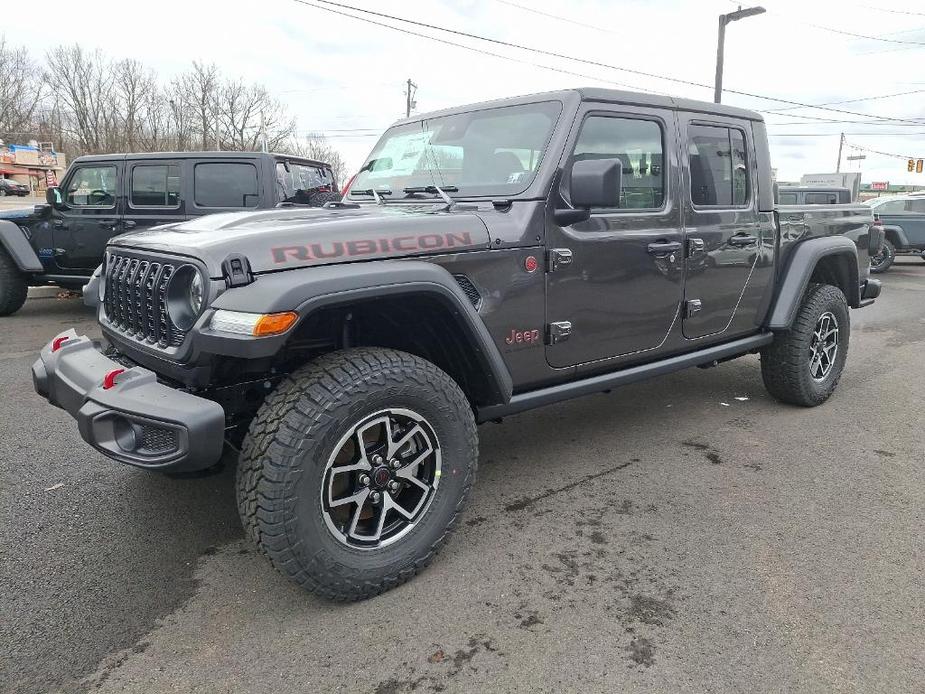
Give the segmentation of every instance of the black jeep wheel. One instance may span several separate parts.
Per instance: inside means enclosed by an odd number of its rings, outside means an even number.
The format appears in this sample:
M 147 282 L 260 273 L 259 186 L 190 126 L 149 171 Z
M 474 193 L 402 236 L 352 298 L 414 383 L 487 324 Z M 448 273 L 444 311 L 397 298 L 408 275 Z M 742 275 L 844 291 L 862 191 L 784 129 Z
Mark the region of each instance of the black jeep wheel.
M 12 259 L 2 247 L 0 247 L 0 316 L 11 315 L 20 309 L 27 299 L 28 287 L 27 276 L 22 273 Z
M 774 342 L 761 351 L 761 365 L 763 380 L 768 391 L 781 402 L 809 407 L 819 405 L 830 397 L 837 385 L 845 365 L 850 335 L 850 324 L 847 302 L 841 290 L 831 285 L 813 284 L 808 288 L 791 329 L 775 336 Z
M 333 600 L 355 600 L 370 597 L 405 582 L 430 563 L 457 520 L 475 476 L 477 464 L 477 434 L 472 410 L 460 387 L 436 365 L 410 354 L 382 348 L 358 348 L 326 355 L 294 373 L 268 397 L 252 423 L 242 448 L 237 475 L 238 506 L 244 528 L 280 572 L 306 589 Z
M 895 260 L 896 253 L 894 245 L 885 238 L 879 252 L 870 258 L 870 272 L 877 274 L 882 273 L 888 270 Z

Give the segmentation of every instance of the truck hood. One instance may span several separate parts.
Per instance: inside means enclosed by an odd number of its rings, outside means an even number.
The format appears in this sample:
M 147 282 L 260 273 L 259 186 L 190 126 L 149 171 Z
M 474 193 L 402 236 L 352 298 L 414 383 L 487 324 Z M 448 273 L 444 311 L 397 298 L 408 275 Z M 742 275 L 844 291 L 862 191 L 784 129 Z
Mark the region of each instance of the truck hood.
M 32 206 L 12 208 L 0 209 L 0 219 L 13 221 L 17 223 L 23 223 L 23 221 L 40 218 L 41 214 L 40 210 L 46 206 Z
M 307 209 L 279 209 L 250 212 L 215 214 L 184 222 L 121 235 L 111 240 L 110 246 L 186 255 L 206 262 L 211 278 L 222 277 L 222 262 L 232 254 L 245 255 L 255 273 L 303 267 L 365 260 L 426 255 L 489 248 L 490 238 L 487 227 L 473 210 L 435 211 L 432 203 L 424 206 L 402 204 L 392 206 L 364 205 L 359 208 Z

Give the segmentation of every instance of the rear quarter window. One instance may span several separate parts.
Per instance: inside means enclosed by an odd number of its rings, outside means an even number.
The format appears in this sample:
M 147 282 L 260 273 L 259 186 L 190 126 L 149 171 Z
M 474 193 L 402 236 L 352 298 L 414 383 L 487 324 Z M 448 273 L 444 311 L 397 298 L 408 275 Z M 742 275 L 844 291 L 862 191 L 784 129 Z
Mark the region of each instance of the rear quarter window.
M 197 207 L 224 208 L 250 208 L 257 207 L 259 200 L 256 168 L 253 164 L 244 162 L 209 162 L 196 164 L 194 170 L 194 200 Z

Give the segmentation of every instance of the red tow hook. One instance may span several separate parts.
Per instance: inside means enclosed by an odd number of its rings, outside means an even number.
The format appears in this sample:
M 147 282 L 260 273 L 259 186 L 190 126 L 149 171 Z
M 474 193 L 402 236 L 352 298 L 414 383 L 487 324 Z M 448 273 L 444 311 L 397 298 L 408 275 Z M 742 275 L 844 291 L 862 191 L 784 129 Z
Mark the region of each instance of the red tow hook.
M 103 378 L 102 388 L 105 390 L 111 389 L 116 383 L 115 382 L 116 377 L 121 374 L 126 370 L 124 369 L 115 369 L 105 374 L 104 379 Z
M 51 349 L 52 353 L 58 351 L 63 343 L 69 340 L 70 338 L 66 336 L 61 336 L 54 339 L 52 343 Z

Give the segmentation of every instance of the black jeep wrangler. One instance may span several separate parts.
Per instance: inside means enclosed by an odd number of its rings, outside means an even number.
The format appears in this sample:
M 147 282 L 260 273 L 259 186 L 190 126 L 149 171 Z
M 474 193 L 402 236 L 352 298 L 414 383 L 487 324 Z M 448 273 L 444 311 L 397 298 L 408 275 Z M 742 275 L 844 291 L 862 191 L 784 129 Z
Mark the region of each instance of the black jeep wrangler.
M 55 336 L 32 367 L 36 392 L 72 414 L 85 441 L 114 460 L 154 471 L 196 470 L 215 465 L 226 443 L 239 451 L 236 494 L 244 529 L 285 576 L 322 595 L 343 600 L 368 597 L 406 581 L 430 562 L 456 522 L 475 478 L 478 449 L 477 423 L 692 366 L 705 366 L 758 351 L 768 391 L 783 402 L 814 407 L 832 395 L 846 363 L 850 332 L 849 309 L 868 305 L 881 287 L 868 277 L 869 253 L 881 241 L 868 206 L 839 205 L 775 208 L 764 122 L 758 113 L 709 103 L 598 89 L 581 89 L 514 98 L 435 113 L 394 124 L 376 145 L 344 200 L 318 209 L 275 210 L 214 216 L 118 237 L 110 243 L 97 285 L 102 345 L 68 330 Z
M 117 234 L 216 213 L 300 205 L 318 206 L 341 197 L 329 164 L 287 155 L 252 152 L 186 152 L 174 153 L 117 154 L 79 157 L 72 162 L 59 187 L 47 189 L 47 204 L 17 209 L 0 210 L 0 317 L 16 312 L 24 303 L 29 286 L 52 284 L 69 289 L 80 289 L 102 261 L 107 242 Z

